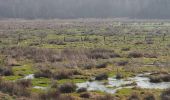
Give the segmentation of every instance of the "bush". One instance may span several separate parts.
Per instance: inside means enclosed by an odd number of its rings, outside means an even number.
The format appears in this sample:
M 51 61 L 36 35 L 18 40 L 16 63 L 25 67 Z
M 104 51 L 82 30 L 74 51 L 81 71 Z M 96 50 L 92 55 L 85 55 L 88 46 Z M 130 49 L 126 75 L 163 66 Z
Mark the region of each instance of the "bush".
M 150 82 L 156 83 L 163 82 L 170 82 L 170 75 L 168 74 L 162 74 L 160 75 L 154 76 L 150 76 Z
M 103 96 L 99 96 L 94 100 L 119 100 L 119 99 L 109 94 L 107 94 Z
M 80 94 L 80 97 L 83 98 L 90 98 L 91 96 L 91 94 L 87 92 L 85 93 Z
M 128 61 L 121 61 L 116 63 L 118 64 L 116 65 L 120 66 L 124 66 L 128 64 Z
M 38 99 L 41 100 L 60 100 L 60 92 L 56 90 L 48 90 L 47 92 L 39 93 Z
M 58 83 L 56 81 L 52 81 L 51 85 L 51 89 L 52 88 L 58 89 Z
M 87 88 L 79 88 L 77 91 L 77 93 L 86 92 L 87 92 Z
M 141 100 L 140 95 L 136 93 L 132 93 L 132 95 L 127 99 L 130 100 Z
M 75 84 L 71 83 L 66 83 L 62 85 L 59 87 L 60 92 L 65 93 L 71 93 L 76 91 L 77 86 Z
M 120 55 L 116 53 L 112 53 L 111 55 L 110 53 L 110 58 L 117 58 L 122 57 Z
M 13 75 L 13 72 L 11 68 L 7 67 L 6 68 L 0 67 L 0 75 L 5 76 L 9 76 Z
M 62 70 L 56 73 L 58 74 L 54 75 L 53 74 L 54 79 L 60 79 L 58 80 L 63 79 L 68 79 L 72 77 L 73 76 L 73 72 L 68 70 L 66 71 L 67 70 Z
M 148 93 L 144 96 L 143 100 L 156 100 L 154 95 L 150 93 Z
M 150 78 L 150 82 L 154 83 L 158 83 L 162 81 L 160 77 L 156 76 L 151 76 Z
M 5 65 L 10 66 L 20 66 L 15 59 L 11 58 L 12 57 L 7 57 L 5 60 Z
M 168 90 L 163 91 L 161 95 L 161 100 L 170 100 L 170 89 L 166 89 Z
M 122 79 L 123 77 L 123 75 L 119 73 L 116 74 L 116 79 Z
M 4 54 L 8 56 L 11 56 L 11 58 L 15 58 L 15 59 L 13 59 L 9 59 L 9 61 L 8 61 L 10 65 L 13 64 L 14 64 L 15 60 L 16 59 L 20 59 L 22 58 L 23 59 L 29 59 L 34 60 L 34 61 L 39 63 L 49 61 L 49 62 L 53 62 L 57 61 L 61 59 L 61 56 L 58 54 L 59 53 L 51 49 L 40 48 L 32 47 L 21 47 L 15 46 L 17 47 L 9 47 L 1 49 L 0 48 L 0 53 Z M 53 55 L 58 55 L 57 57 Z
M 130 52 L 128 56 L 130 58 L 138 58 L 143 57 L 143 54 L 139 52 L 135 52 L 137 51 L 133 52 Z
M 52 72 L 50 70 L 46 69 L 44 70 L 42 70 L 38 72 L 34 73 L 34 77 L 37 78 L 43 77 L 47 78 L 51 78 L 52 76 Z
M 89 50 L 87 54 L 88 58 L 97 59 L 107 59 L 111 58 L 120 57 L 120 55 L 116 53 L 112 50 L 103 49 L 99 48 L 96 49 L 90 50 Z
M 145 43 L 139 41 L 134 43 L 136 45 L 140 45 Z
M 18 80 L 17 83 L 19 86 L 26 88 L 32 86 L 32 84 L 31 80 L 27 79 L 29 80 L 25 79 L 21 79 L 23 80 Z
M 131 49 L 129 48 L 122 48 L 121 51 L 129 51 Z
M 108 63 L 102 63 L 104 64 L 100 64 L 95 67 L 97 68 L 106 68 L 108 65 Z
M 157 55 L 153 54 L 146 53 L 145 52 L 144 57 L 149 58 L 157 58 Z
M 0 91 L 3 91 L 1 92 L 7 93 L 11 95 L 24 96 L 28 97 L 29 95 L 30 97 L 31 91 L 29 89 L 23 86 L 13 82 L 5 81 L 1 79 L 0 82 Z
M 102 74 L 97 75 L 95 79 L 96 80 L 107 80 L 108 79 L 108 75 L 106 73 L 102 73 Z
M 84 69 L 91 69 L 94 68 L 95 64 L 92 63 L 86 63 L 82 65 L 82 66 Z M 81 66 L 81 65 L 80 66 Z
M 65 45 L 67 44 L 63 41 L 59 40 L 48 40 L 48 44 L 50 44 L 61 45 Z

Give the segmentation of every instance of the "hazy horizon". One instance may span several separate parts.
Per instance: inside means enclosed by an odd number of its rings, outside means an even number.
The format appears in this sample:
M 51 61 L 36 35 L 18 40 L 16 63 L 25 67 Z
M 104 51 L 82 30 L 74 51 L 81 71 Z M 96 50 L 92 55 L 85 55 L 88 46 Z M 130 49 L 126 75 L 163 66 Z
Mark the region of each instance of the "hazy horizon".
M 34 19 L 43 18 L 47 19 L 56 18 L 68 19 L 77 18 L 120 18 L 124 17 L 134 19 L 170 19 L 170 0 L 0 0 L 0 18 L 21 18 Z

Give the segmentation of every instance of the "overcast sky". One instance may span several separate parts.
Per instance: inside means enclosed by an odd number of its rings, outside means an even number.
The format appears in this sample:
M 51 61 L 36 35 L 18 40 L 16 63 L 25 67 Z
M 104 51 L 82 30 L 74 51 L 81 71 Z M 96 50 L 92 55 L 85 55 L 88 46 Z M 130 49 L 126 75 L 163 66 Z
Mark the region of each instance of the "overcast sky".
M 0 17 L 5 18 L 107 18 L 122 17 L 132 18 L 153 19 L 170 19 L 170 0 L 0 0 Z

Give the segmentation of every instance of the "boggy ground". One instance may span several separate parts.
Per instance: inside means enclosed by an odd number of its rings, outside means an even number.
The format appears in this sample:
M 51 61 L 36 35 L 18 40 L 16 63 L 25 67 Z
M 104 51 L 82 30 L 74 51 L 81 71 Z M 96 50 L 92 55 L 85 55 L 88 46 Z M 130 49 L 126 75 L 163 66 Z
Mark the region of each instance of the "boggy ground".
M 98 100 L 158 100 L 168 100 L 170 95 L 169 90 L 157 89 L 146 89 L 137 87 L 131 88 L 123 88 L 112 94 L 99 91 L 89 91 L 85 88 L 77 89 L 76 83 L 82 83 L 88 81 L 94 81 L 94 79 L 107 83 L 108 82 L 107 78 L 116 76 L 117 79 L 126 79 L 142 73 L 151 73 L 149 77 L 151 82 L 157 83 L 160 82 L 169 82 L 170 62 L 170 23 L 163 21 L 116 21 L 111 19 L 107 20 L 91 20 L 45 20 L 26 21 L 24 20 L 12 20 L 0 21 L 0 73 L 1 77 L 0 86 L 0 97 L 7 99 L 11 99 L 52 100 L 77 100 L 81 99 Z M 29 74 L 31 76 L 26 78 Z

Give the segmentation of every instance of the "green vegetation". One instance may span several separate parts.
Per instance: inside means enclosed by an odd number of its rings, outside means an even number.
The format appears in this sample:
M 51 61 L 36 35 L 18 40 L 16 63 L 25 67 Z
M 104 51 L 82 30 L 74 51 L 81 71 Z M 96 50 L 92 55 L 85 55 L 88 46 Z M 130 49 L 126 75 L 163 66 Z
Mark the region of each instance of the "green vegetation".
M 149 22 L 113 21 L 114 20 L 104 22 L 100 21 L 85 22 L 83 21 L 71 21 L 67 20 L 56 24 L 49 22 L 49 26 L 44 26 L 35 21 L 30 21 L 34 25 L 32 26 L 27 22 L 15 22 L 15 28 L 7 21 L 5 25 L 0 26 L 1 31 L 0 34 L 0 72 L 2 84 L 0 84 L 0 91 L 6 94 L 10 97 L 19 99 L 22 95 L 26 98 L 32 98 L 36 100 L 48 100 L 49 95 L 51 99 L 58 98 L 62 100 L 67 98 L 71 98 L 67 100 L 80 100 L 84 98 L 91 100 L 95 99 L 98 100 L 113 100 L 113 98 L 118 98 L 122 100 L 128 100 L 130 98 L 137 98 L 137 100 L 159 100 L 163 90 L 157 89 L 144 89 L 136 87 L 132 88 L 123 88 L 119 90 L 114 94 L 110 94 L 100 91 L 88 91 L 84 88 L 80 93 L 76 91 L 76 83 L 82 83 L 88 81 L 93 81 L 95 79 L 107 84 L 107 77 L 115 77 L 118 79 L 127 79 L 128 77 L 132 77 L 140 73 L 158 73 L 157 77 L 153 75 L 149 77 L 155 81 L 159 80 L 169 82 L 169 74 L 170 70 L 169 66 L 170 54 L 170 33 L 169 23 L 164 21 L 156 22 Z M 18 81 L 31 74 L 35 75 L 30 78 L 30 82 L 23 81 L 19 93 L 15 87 L 19 87 Z M 169 95 L 168 91 L 162 93 L 162 98 L 166 98 L 164 94 Z M 162 73 L 166 73 L 166 77 L 162 77 Z M 29 86 L 25 87 L 26 84 L 32 84 Z M 4 85 L 8 88 L 3 89 Z M 17 25 L 23 25 L 23 28 Z M 10 89 L 14 89 L 14 91 L 10 91 Z M 144 99 L 146 98 L 153 98 L 151 99 Z M 38 86 L 40 88 L 34 88 Z M 112 86 L 110 89 L 114 89 Z

